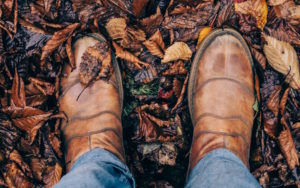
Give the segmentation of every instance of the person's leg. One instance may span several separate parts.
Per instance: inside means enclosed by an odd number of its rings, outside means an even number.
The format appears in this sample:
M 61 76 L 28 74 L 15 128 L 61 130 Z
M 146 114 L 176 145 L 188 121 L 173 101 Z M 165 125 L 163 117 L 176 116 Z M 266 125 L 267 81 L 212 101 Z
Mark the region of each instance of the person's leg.
M 76 66 L 74 70 L 69 66 L 65 66 L 63 74 L 65 76 L 61 79 L 62 93 L 59 102 L 60 110 L 66 114 L 67 118 L 62 121 L 62 132 L 65 150 L 65 159 L 67 167 L 67 173 L 58 184 L 57 187 L 134 187 L 134 181 L 125 164 L 125 158 L 123 145 L 121 116 L 123 99 L 123 92 L 121 76 L 119 68 L 115 58 L 109 45 L 101 35 L 97 34 L 91 34 L 77 40 L 73 46 Z M 101 79 L 92 80 L 96 77 Z
M 114 155 L 108 151 L 103 149 L 97 148 L 81 156 L 74 164 L 71 169 L 69 173 L 67 173 L 55 187 L 58 188 L 73 187 L 71 188 L 82 187 L 135 187 L 134 179 L 131 174 L 127 166 Z
M 251 175 L 247 167 L 249 167 L 249 157 L 251 137 L 252 130 L 255 113 L 253 106 L 256 101 L 255 82 L 254 84 L 255 76 L 251 54 L 245 41 L 239 33 L 231 29 L 220 29 L 213 32 L 206 37 L 200 45 L 198 50 L 195 56 L 191 70 L 188 91 L 188 96 L 189 108 L 194 128 L 193 137 L 193 141 L 190 152 L 189 175 L 187 187 L 259 187 L 258 183 Z
M 238 157 L 228 150 L 224 149 L 216 149 L 209 153 L 203 158 L 199 161 L 197 165 L 192 169 L 188 178 L 186 186 L 187 188 L 192 187 L 203 187 L 207 188 L 212 187 L 245 188 L 251 188 L 260 187 L 257 181 L 252 175 L 247 168 L 243 163 Z

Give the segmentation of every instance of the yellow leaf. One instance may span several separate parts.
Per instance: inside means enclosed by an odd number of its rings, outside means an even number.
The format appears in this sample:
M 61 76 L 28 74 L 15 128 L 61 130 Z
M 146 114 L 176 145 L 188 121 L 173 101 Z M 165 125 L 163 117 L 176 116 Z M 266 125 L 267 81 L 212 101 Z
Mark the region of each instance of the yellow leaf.
M 264 52 L 268 61 L 268 62 L 274 69 L 283 74 L 286 76 L 286 82 L 288 82 L 292 88 L 296 89 L 300 89 L 300 80 L 299 63 L 296 52 L 295 51 L 293 47 L 288 43 L 281 41 L 278 40 L 272 37 L 263 34 L 263 36 L 267 42 L 264 46 Z
M 204 27 L 199 34 L 198 40 L 197 43 L 196 48 L 197 50 L 200 44 L 203 40 L 212 30 L 212 28 L 210 27 Z
M 181 59 L 182 60 L 186 60 L 190 59 L 192 55 L 192 51 L 191 50 L 187 44 L 183 42 L 175 42 L 174 44 L 167 48 L 163 59 L 161 62 L 164 63 Z
M 248 14 L 256 18 L 257 23 L 257 27 L 262 30 L 263 30 L 264 27 L 267 21 L 267 17 L 268 9 L 267 4 L 265 0 L 249 0 L 239 3 L 235 2 L 235 11 L 244 14 Z

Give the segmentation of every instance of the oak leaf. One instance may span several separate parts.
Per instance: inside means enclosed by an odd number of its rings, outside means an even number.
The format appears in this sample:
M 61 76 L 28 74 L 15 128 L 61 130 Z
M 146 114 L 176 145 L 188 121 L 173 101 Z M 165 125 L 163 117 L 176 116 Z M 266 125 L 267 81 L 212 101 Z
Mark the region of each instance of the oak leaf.
M 161 62 L 164 63 L 181 59 L 182 60 L 189 60 L 192 56 L 192 52 L 188 45 L 186 43 L 182 42 L 175 42 L 174 44 L 167 48 L 163 59 Z
M 63 43 L 73 34 L 74 30 L 80 26 L 80 23 L 76 23 L 69 25 L 65 28 L 59 31 L 55 32 L 50 40 L 43 46 L 42 50 L 41 61 L 45 60 L 49 55 Z
M 285 81 L 289 83 L 292 88 L 296 89 L 300 89 L 300 80 L 299 63 L 297 55 L 293 47 L 289 44 L 285 42 L 281 41 L 278 40 L 274 38 L 263 34 L 264 39 L 265 37 L 266 43 L 264 46 L 264 52 L 266 55 L 267 60 L 268 58 L 268 63 L 276 70 L 286 76 L 286 80 Z
M 244 14 L 248 14 L 256 18 L 257 26 L 259 29 L 263 30 L 264 27 L 267 22 L 268 7 L 267 6 L 266 0 L 249 0 L 242 2 L 238 2 L 238 0 L 235 0 L 235 11 Z

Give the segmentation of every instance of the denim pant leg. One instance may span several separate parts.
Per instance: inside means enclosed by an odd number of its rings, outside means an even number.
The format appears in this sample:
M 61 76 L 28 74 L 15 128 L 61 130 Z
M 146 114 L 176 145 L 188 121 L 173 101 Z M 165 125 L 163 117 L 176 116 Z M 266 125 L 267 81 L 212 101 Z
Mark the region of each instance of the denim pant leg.
M 57 188 L 69 188 L 67 187 L 76 188 L 83 188 L 106 187 L 104 188 L 111 187 L 135 187 L 134 179 L 129 170 L 127 166 L 122 162 L 114 155 L 108 151 L 103 149 L 98 148 L 84 154 L 77 159 L 70 171 L 70 172 L 63 176 L 59 183 L 54 186 Z
M 209 153 L 203 158 L 199 161 L 197 165 L 193 168 L 188 178 L 187 182 L 186 187 L 193 187 L 214 188 L 218 187 L 227 188 L 254 188 L 261 187 L 255 178 L 251 174 L 247 168 L 238 157 L 228 150 L 224 149 L 216 149 Z

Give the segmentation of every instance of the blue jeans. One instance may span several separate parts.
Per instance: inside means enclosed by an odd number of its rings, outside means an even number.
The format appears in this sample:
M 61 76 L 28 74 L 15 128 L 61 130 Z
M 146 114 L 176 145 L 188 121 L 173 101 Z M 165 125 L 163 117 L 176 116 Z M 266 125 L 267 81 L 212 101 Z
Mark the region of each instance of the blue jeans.
M 70 187 L 73 188 L 81 187 L 85 188 L 98 187 L 135 187 L 134 179 L 127 166 L 111 153 L 103 149 L 95 149 L 81 156 L 75 163 L 69 173 L 67 173 L 55 187 L 60 188 Z M 186 187 L 217 187 L 244 188 L 261 187 L 245 166 L 240 159 L 228 150 L 224 149 L 217 149 L 207 154 L 203 159 L 201 159 L 191 172 L 187 181 Z

